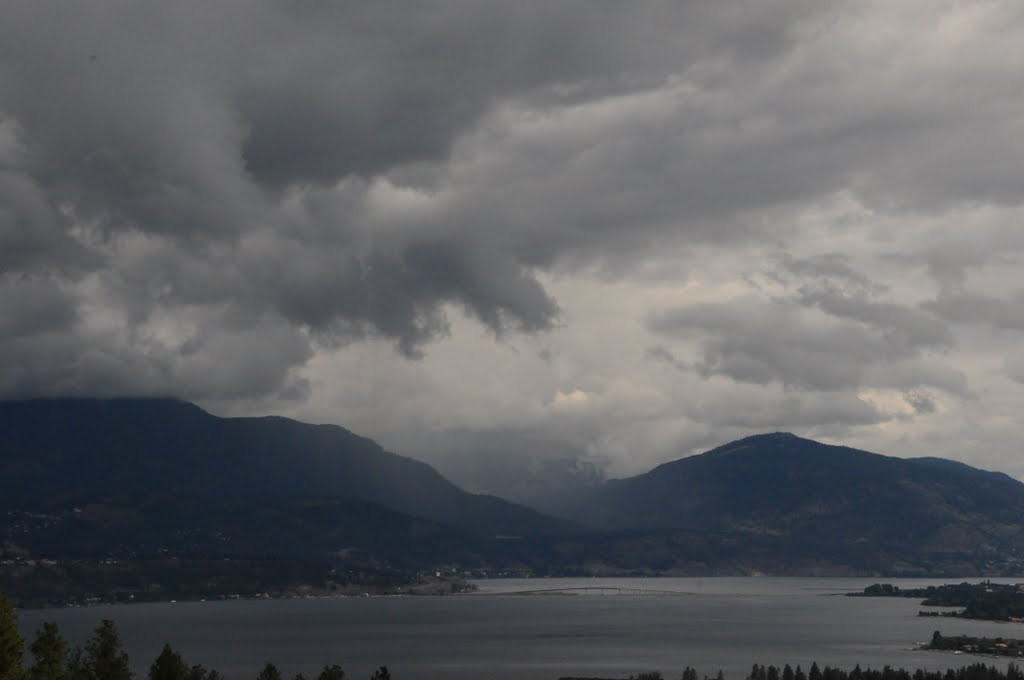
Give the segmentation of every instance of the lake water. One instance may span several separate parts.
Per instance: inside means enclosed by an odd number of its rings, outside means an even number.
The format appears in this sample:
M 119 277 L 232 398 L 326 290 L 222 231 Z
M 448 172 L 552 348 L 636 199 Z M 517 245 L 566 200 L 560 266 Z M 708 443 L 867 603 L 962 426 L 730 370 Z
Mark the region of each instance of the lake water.
M 499 680 L 552 680 L 565 675 L 623 677 L 646 670 L 659 670 L 672 679 L 688 664 L 711 676 L 722 668 L 728 680 L 743 680 L 753 663 L 802 665 L 806 670 L 812 662 L 852 668 L 854 664 L 939 669 L 980 661 L 1005 664 L 994 659 L 914 650 L 914 642 L 929 640 L 932 633 L 1024 637 L 1024 625 L 918 617 L 919 602 L 911 599 L 841 597 L 841 593 L 859 590 L 880 579 L 763 578 L 563 579 L 494 580 L 477 582 L 481 591 L 466 596 L 347 598 L 143 604 L 18 612 L 26 637 L 45 621 L 56 621 L 72 643 L 84 642 L 102 617 L 115 620 L 137 673 L 143 676 L 165 641 L 181 652 L 187 661 L 219 669 L 230 680 L 253 680 L 265 661 L 272 660 L 289 680 L 298 671 L 313 679 L 324 663 L 338 663 L 356 680 L 367 678 L 376 666 L 386 664 L 396 680 L 493 678 Z M 565 588 L 595 588 L 577 595 L 544 594 L 522 595 L 522 591 L 550 591 Z M 904 588 L 954 581 L 885 579 Z M 663 591 L 667 594 L 636 594 L 630 589 Z

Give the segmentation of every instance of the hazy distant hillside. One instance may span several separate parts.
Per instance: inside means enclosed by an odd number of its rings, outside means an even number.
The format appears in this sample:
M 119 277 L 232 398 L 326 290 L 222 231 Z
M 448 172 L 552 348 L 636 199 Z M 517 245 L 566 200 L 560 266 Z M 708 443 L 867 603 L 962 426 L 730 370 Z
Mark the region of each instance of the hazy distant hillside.
M 121 495 L 163 491 L 228 502 L 273 501 L 312 498 L 357 498 L 402 512 L 486 534 L 504 533 L 517 534 L 549 533 L 565 526 L 531 510 L 494 497 L 465 493 L 424 463 L 388 452 L 372 441 L 333 425 L 310 425 L 279 417 L 249 418 L 218 418 L 188 403 L 159 399 L 58 399 L 0 403 L 0 505 L 11 507 L 53 506 Z
M 595 465 L 583 459 L 580 451 L 547 442 L 539 442 L 511 434 L 505 435 L 488 433 L 482 436 L 448 437 L 444 440 L 445 446 L 433 446 L 436 450 L 423 458 L 430 461 L 443 475 L 463 488 L 481 493 L 491 494 L 544 511 L 545 506 L 563 495 L 594 487 L 605 480 L 604 472 Z M 424 452 L 414 452 L 419 456 Z
M 746 438 L 698 455 L 664 464 L 643 475 L 607 483 L 595 489 L 563 499 L 558 512 L 594 528 L 624 530 L 684 529 L 720 532 L 737 532 L 775 540 L 803 553 L 816 549 L 830 559 L 862 565 L 919 564 L 948 559 L 979 563 L 1024 555 L 1024 485 L 1008 476 L 941 459 L 899 459 L 811 441 L 784 432 Z

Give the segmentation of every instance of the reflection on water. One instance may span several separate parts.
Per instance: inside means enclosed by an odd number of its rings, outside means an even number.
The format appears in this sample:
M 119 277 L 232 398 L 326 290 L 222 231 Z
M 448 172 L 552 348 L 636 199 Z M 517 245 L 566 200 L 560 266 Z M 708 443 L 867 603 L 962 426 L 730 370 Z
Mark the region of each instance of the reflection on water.
M 299 672 L 313 677 L 325 663 L 340 663 L 352 678 L 366 678 L 380 664 L 387 664 L 396 680 L 445 678 L 554 679 L 564 674 L 622 677 L 645 670 L 661 670 L 670 679 L 688 664 L 712 676 L 721 668 L 729 680 L 743 680 L 753 663 L 780 664 L 882 665 L 939 669 L 980 659 L 916 650 L 913 643 L 928 640 L 936 627 L 948 635 L 959 634 L 1024 637 L 1024 625 L 916 617 L 920 605 L 914 600 L 841 597 L 841 593 L 861 589 L 878 579 L 746 578 L 658 579 L 511 579 L 478 582 L 479 592 L 466 596 L 361 598 L 150 604 L 20 612 L 26 635 L 46 620 L 56 620 L 72 642 L 82 642 L 102 617 L 116 620 L 137 672 L 143 675 L 165 641 L 180 649 L 189 663 L 200 663 L 223 671 L 230 680 L 253 680 L 265 661 L 273 660 L 288 678 Z M 907 588 L 950 580 L 885 580 Z M 515 592 L 575 591 L 563 596 L 519 595 Z

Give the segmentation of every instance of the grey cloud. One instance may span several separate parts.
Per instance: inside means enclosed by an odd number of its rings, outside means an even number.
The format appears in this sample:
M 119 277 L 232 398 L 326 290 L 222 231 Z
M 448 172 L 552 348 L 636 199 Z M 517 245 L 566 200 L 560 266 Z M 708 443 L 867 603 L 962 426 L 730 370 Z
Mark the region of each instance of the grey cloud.
M 1013 42 L 1016 15 L 1000 15 L 991 43 L 960 51 L 908 20 L 902 73 L 885 75 L 904 39 L 866 50 L 864 40 L 890 19 L 884 8 L 809 1 L 778 4 L 660 2 L 639 8 L 618 3 L 452 3 L 259 3 L 242 6 L 187 2 L 151 6 L 13 3 L 0 27 L 0 266 L 40 286 L 36 312 L 13 311 L 6 325 L 3 393 L 78 391 L 166 392 L 221 399 L 304 393 L 295 373 L 316 353 L 363 339 L 386 339 L 408 356 L 423 356 L 427 343 L 451 331 L 448 309 L 463 310 L 496 335 L 552 329 L 564 321 L 559 302 L 545 285 L 545 273 L 572 276 L 597 265 L 613 279 L 635 277 L 638 263 L 670 254 L 685 269 L 696 249 L 776 249 L 802 240 L 811 206 L 841 194 L 885 215 L 933 214 L 951 206 L 1017 205 L 1015 128 L 1015 74 L 999 51 Z M 783 259 L 780 276 L 796 278 L 787 301 L 751 300 L 668 312 L 650 323 L 659 335 L 691 334 L 705 345 L 696 366 L 705 374 L 823 392 L 901 381 L 956 390 L 956 372 L 941 374 L 924 355 L 953 344 L 940 310 L 877 297 L 887 291 L 841 255 Z M 0 306 L 17 310 L 22 283 L 0 286 Z M 650 357 L 688 366 L 674 346 Z M 942 253 L 922 250 L 908 256 L 938 262 Z M 234 345 L 254 357 L 247 363 L 227 350 Z M 938 69 L 922 55 L 945 54 Z M 977 112 L 979 101 L 1007 102 Z
M 13 120 L 4 118 L 0 109 L 0 246 L 0 272 L 30 272 L 42 270 L 57 272 L 74 272 L 100 264 L 101 260 L 95 253 L 91 253 L 68 233 L 68 220 L 48 198 L 44 189 L 31 175 L 27 166 L 27 151 L 23 144 L 21 127 Z
M 933 397 L 924 391 L 918 391 L 909 391 L 904 395 L 904 399 L 908 402 L 917 414 L 928 414 L 935 413 L 937 409 L 936 403 Z
M 820 287 L 802 286 L 795 297 L 801 305 L 815 307 L 832 316 L 861 322 L 877 329 L 889 336 L 892 343 L 914 348 L 944 348 L 952 345 L 952 336 L 945 323 L 931 314 L 907 305 L 871 300 L 862 295 L 849 296 L 830 286 Z
M 936 339 L 928 332 L 920 337 L 883 325 L 881 320 L 894 323 L 900 320 L 889 308 L 855 307 L 854 319 L 869 310 L 870 323 L 855 323 L 840 315 L 826 316 L 812 312 L 796 302 L 782 300 L 770 301 L 751 296 L 722 303 L 709 303 L 667 310 L 649 317 L 648 328 L 662 336 L 698 339 L 701 343 L 701 358 L 694 367 L 701 376 L 725 375 L 737 381 L 758 384 L 780 383 L 794 388 L 824 391 L 844 390 L 871 385 L 890 387 L 893 375 L 910 380 L 904 387 L 927 384 L 946 389 L 954 388 L 954 383 L 940 372 L 921 370 L 920 365 L 930 366 L 919 358 L 921 348 L 931 346 Z
M 1024 330 L 1024 292 L 1018 291 L 1005 298 L 999 298 L 994 296 L 964 292 L 946 294 L 924 304 L 926 308 L 952 322 L 966 324 L 985 324 L 1001 330 Z
M 308 340 L 290 324 L 271 319 L 261 319 L 238 328 L 217 328 L 200 336 L 193 336 L 173 359 L 172 383 L 176 392 L 192 398 L 214 398 L 224 400 L 232 398 L 249 398 L 273 394 L 285 401 L 304 398 L 308 393 L 308 382 L 303 378 L 294 377 L 290 369 L 305 363 L 312 353 Z
M 206 329 L 174 345 L 121 328 L 101 328 L 77 316 L 67 304 L 56 300 L 50 308 L 35 306 L 31 311 L 34 328 L 23 322 L 17 332 L 0 336 L 0 349 L 6 366 L 0 377 L 0 393 L 9 398 L 48 396 L 168 396 L 199 400 L 225 400 L 272 396 L 285 402 L 306 396 L 309 388 L 305 380 L 293 374 L 292 368 L 308 360 L 311 351 L 307 339 L 286 323 L 258 319 L 238 326 L 206 324 Z M 5 302 L 0 309 L 10 311 L 11 290 L 5 289 L 0 296 Z M 38 298 L 29 298 L 29 303 L 38 305 Z
M 242 150 L 249 169 L 262 179 L 285 184 L 296 180 L 331 180 L 348 173 L 375 174 L 411 161 L 444 159 L 452 142 L 501 98 L 523 98 L 536 104 L 595 97 L 663 79 L 719 51 L 743 62 L 769 58 L 788 49 L 787 37 L 800 13 L 813 14 L 815 3 L 798 2 L 774 13 L 752 8 L 720 8 L 691 3 L 652 2 L 641 12 L 613 3 L 568 2 L 550 6 L 442 1 L 419 5 L 385 2 L 332 6 L 324 3 L 301 7 L 279 5 L 258 23 L 262 41 L 280 46 L 277 50 L 254 50 L 240 96 L 250 133 Z M 651 39 L 670 34 L 672 41 Z
M 865 367 L 862 385 L 901 390 L 909 387 L 926 386 L 934 387 L 963 398 L 972 398 L 976 396 L 971 389 L 967 377 L 963 371 L 949 364 L 943 359 L 929 359 L 918 357 L 896 362 L 878 362 Z
M 740 428 L 749 431 L 805 430 L 809 428 L 840 425 L 845 427 L 871 425 L 891 420 L 892 416 L 883 412 L 852 394 L 839 392 L 809 392 L 800 394 L 789 394 L 769 396 L 760 393 L 734 394 L 724 398 L 703 401 L 690 409 L 687 415 L 696 422 L 705 423 L 715 428 Z
M 876 329 L 887 336 L 891 342 L 913 348 L 943 349 L 952 346 L 953 338 L 947 324 L 924 305 L 916 306 L 878 299 L 889 291 L 889 287 L 870 278 L 851 264 L 849 258 L 840 254 L 828 254 L 805 258 L 797 258 L 783 253 L 779 258 L 781 267 L 790 277 L 774 274 L 773 278 L 786 286 L 796 289 L 789 299 L 800 305 L 815 308 L 831 316 L 860 322 Z
M 56 282 L 49 278 L 9 275 L 0 279 L 0 342 L 66 330 L 78 320 L 78 300 L 75 295 L 61 288 Z
M 695 367 L 677 358 L 672 351 L 662 344 L 658 344 L 650 347 L 645 352 L 645 359 L 652 362 L 664 363 L 680 371 L 691 371 Z
M 780 268 L 800 279 L 810 279 L 834 285 L 838 282 L 845 285 L 844 289 L 852 288 L 853 292 L 872 294 L 885 293 L 887 287 L 871 280 L 862 272 L 854 267 L 849 256 L 838 253 L 827 253 L 810 257 L 798 258 L 789 253 L 781 253 L 778 257 Z M 783 281 L 779 275 L 773 275 L 776 280 Z
M 109 316 L 112 335 L 144 336 L 161 316 L 216 310 L 196 317 L 208 337 L 233 332 L 237 342 L 278 344 L 276 337 L 237 332 L 229 317 L 280 318 L 293 323 L 306 349 L 279 353 L 281 376 L 304 361 L 314 347 L 379 336 L 393 340 L 406 355 L 418 355 L 424 343 L 447 332 L 446 305 L 461 307 L 496 333 L 547 329 L 558 319 L 558 306 L 534 275 L 574 249 L 588 249 L 596 234 L 628 244 L 618 230 L 624 219 L 661 224 L 673 206 L 655 208 L 668 185 L 611 194 L 602 189 L 634 169 L 622 162 L 593 182 L 571 172 L 559 180 L 529 162 L 477 172 L 473 165 L 488 154 L 517 158 L 517 147 L 502 148 L 502 136 L 518 131 L 481 122 L 500 110 L 570 111 L 606 99 L 614 106 L 633 97 L 638 87 L 657 99 L 667 79 L 713 57 L 752 65 L 788 50 L 792 25 L 812 5 L 796 3 L 788 11 L 743 11 L 662 3 L 640 13 L 616 4 L 539 7 L 438 2 L 428 8 L 386 3 L 341 6 L 258 4 L 244 10 L 190 2 L 143 9 L 126 2 L 95 7 L 15 3 L 0 30 L 0 99 L 3 103 L 0 170 L 0 259 L 7 270 L 49 267 L 56 285 L 78 289 L 98 320 Z M 62 356 L 86 353 L 111 370 L 111 385 L 158 385 L 179 390 L 162 352 L 180 349 L 127 341 L 98 351 L 80 325 L 70 327 L 53 349 Z M 443 192 L 453 197 L 429 217 L 414 210 L 399 218 L 381 217 L 372 204 L 381 182 L 408 180 L 411 169 L 429 185 L 414 187 L 427 202 Z M 659 172 L 667 161 L 648 135 L 623 157 Z M 39 392 L 67 384 L 58 367 L 80 365 L 70 359 L 38 374 Z M 587 136 L 544 161 L 556 164 L 591 145 Z M 574 192 L 609 197 L 582 211 Z M 136 364 L 151 365 L 150 379 L 126 380 Z M 25 390 L 27 361 L 15 391 Z M 536 186 L 521 183 L 527 175 L 541 180 Z M 668 31 L 673 41 L 651 39 Z
M 778 381 L 789 385 L 821 390 L 833 390 L 852 386 L 859 382 L 861 362 L 871 361 L 872 345 L 877 345 L 858 326 L 815 326 L 808 322 L 798 308 L 781 304 L 767 305 L 760 299 L 746 298 L 723 304 L 707 304 L 669 310 L 651 317 L 647 323 L 651 330 L 661 335 L 702 338 L 702 359 L 694 366 L 703 377 L 721 374 L 742 382 L 765 384 Z
M 955 210 L 944 216 L 933 226 L 922 226 L 916 229 L 916 238 L 901 251 L 888 253 L 885 258 L 906 267 L 924 266 L 939 286 L 941 297 L 964 295 L 969 276 L 991 267 L 1015 267 L 1024 251 L 1024 232 L 1018 227 L 1022 212 L 1019 205 L 1002 210 L 994 210 L 991 205 L 979 206 L 975 209 Z
M 1004 369 L 1009 377 L 1016 382 L 1024 384 L 1024 357 L 1017 355 L 1005 358 L 1004 363 Z

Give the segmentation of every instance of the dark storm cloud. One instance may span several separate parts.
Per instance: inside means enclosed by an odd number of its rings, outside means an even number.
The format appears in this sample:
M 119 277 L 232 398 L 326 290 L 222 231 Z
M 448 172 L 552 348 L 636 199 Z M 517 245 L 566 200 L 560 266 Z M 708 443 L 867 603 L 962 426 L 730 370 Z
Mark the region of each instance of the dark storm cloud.
M 884 216 L 931 216 L 962 205 L 1017 206 L 1022 199 L 1012 169 L 1022 161 L 1013 106 L 976 107 L 1014 91 L 1019 76 L 1010 59 L 994 58 L 1014 40 L 1015 9 L 991 16 L 991 42 L 972 46 L 899 15 L 907 35 L 875 52 L 870 45 L 889 20 L 880 7 L 813 2 L 751 3 L 451 3 L 398 3 L 12 3 L 0 25 L 0 268 L 0 301 L 11 314 L 0 332 L 4 393 L 163 392 L 210 398 L 301 398 L 308 387 L 296 373 L 316 352 L 362 339 L 385 339 L 411 357 L 451 330 L 450 309 L 463 311 L 495 335 L 557 328 L 566 318 L 545 277 L 599 269 L 612 278 L 629 278 L 642 263 L 671 255 L 685 268 L 697 249 L 779 248 L 810 229 L 797 218 L 840 194 Z M 953 346 L 944 311 L 897 299 L 841 254 L 783 258 L 775 275 L 787 288 L 782 299 L 741 299 L 668 310 L 649 324 L 660 335 L 692 334 L 703 344 L 699 360 L 665 349 L 704 374 L 816 391 L 928 385 L 964 394 L 964 376 L 928 358 Z M 914 261 L 972 266 L 954 242 L 938 238 L 934 249 L 906 254 Z
M 47 270 L 72 271 L 100 264 L 99 259 L 92 255 L 67 233 L 69 222 L 52 203 L 43 188 L 28 172 L 29 153 L 24 144 L 22 128 L 16 121 L 5 117 L 0 107 L 0 246 L 0 271 L 8 273 Z
M 184 399 L 229 400 L 271 396 L 282 401 L 305 397 L 309 388 L 305 380 L 293 378 L 289 370 L 291 366 L 303 363 L 309 356 L 308 343 L 290 336 L 291 329 L 257 327 L 241 331 L 234 329 L 211 333 L 193 347 L 176 352 L 109 333 L 96 333 L 79 327 L 64 333 L 37 334 L 31 337 L 5 338 L 1 344 L 8 368 L 0 379 L 0 389 L 7 398 L 74 395 L 119 396 L 158 396 L 172 394 Z
M 500 114 L 474 147 L 472 129 L 513 100 L 541 111 L 658 90 L 666 79 L 710 57 L 750 63 L 785 51 L 799 5 L 780 13 L 659 3 L 639 13 L 619 4 L 489 5 L 462 2 L 220 5 L 185 3 L 145 7 L 125 2 L 94 5 L 23 3 L 8 7 L 0 34 L 0 234 L 3 271 L 46 272 L 66 288 L 83 287 L 77 299 L 92 316 L 28 345 L 2 348 L 22 361 L 7 391 L 89 391 L 107 366 L 112 391 L 180 390 L 196 353 L 219 357 L 218 338 L 224 333 L 264 359 L 279 380 L 311 353 L 310 342 L 332 344 L 383 335 L 410 356 L 448 328 L 444 305 L 460 306 L 496 333 L 547 328 L 558 318 L 558 306 L 535 277 L 534 266 L 546 266 L 600 232 L 614 236 L 623 219 L 669 213 L 653 192 L 638 190 L 574 215 L 572 192 L 589 188 L 581 176 L 524 186 L 535 166 L 449 167 L 457 139 L 469 139 L 471 165 L 509 133 Z M 223 379 L 243 379 L 239 392 L 274 389 L 272 382 L 229 373 Z M 393 211 L 408 183 L 424 207 Z M 289 324 L 308 346 L 303 352 L 276 330 Z M 56 357 L 45 370 L 29 358 L 33 346 Z M 18 296 L 18 286 L 7 284 L 0 295 Z M 231 395 L 235 387 L 222 387 L 210 396 Z M 27 321 L 18 338 L 38 330 Z
M 51 279 L 20 276 L 7 276 L 0 282 L 4 295 L 0 296 L 0 339 L 10 339 L 39 335 L 63 330 L 74 324 L 78 318 L 77 309 L 77 301 L 74 296 L 61 289 L 59 285 Z
M 350 173 L 377 174 L 411 161 L 445 158 L 454 138 L 462 134 L 490 107 L 511 96 L 526 97 L 537 103 L 582 97 L 588 99 L 657 82 L 714 53 L 745 60 L 769 58 L 788 48 L 784 39 L 801 12 L 811 12 L 813 3 L 793 3 L 780 11 L 661 2 L 649 3 L 642 12 L 611 2 L 566 2 L 555 5 L 463 2 L 459 0 L 413 4 L 393 2 L 295 5 L 279 4 L 257 25 L 263 40 L 277 49 L 254 51 L 241 94 L 241 107 L 251 130 L 242 151 L 250 170 L 266 181 L 285 184 L 298 180 L 330 181 Z

